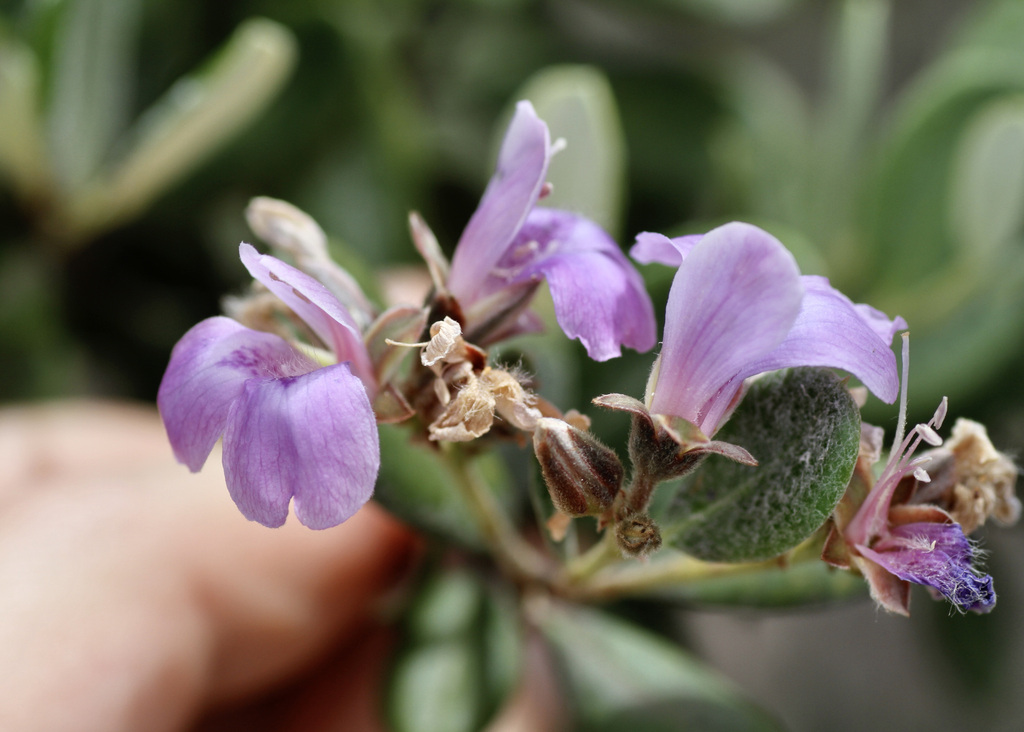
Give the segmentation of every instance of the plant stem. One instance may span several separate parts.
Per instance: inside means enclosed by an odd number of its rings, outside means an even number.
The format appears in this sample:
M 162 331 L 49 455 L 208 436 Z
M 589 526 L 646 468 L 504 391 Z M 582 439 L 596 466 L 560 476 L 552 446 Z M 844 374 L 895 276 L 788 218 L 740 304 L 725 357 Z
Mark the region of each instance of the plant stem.
M 622 555 L 615 538 L 613 530 L 609 527 L 605 532 L 601 540 L 584 553 L 565 565 L 565 573 L 566 581 L 571 585 L 576 585 L 584 582 L 612 562 L 622 559 Z
M 688 556 L 680 556 L 670 559 L 651 562 L 646 564 L 632 563 L 625 567 L 615 567 L 594 576 L 576 589 L 580 599 L 603 599 L 640 594 L 663 587 L 717 577 L 779 569 L 781 565 L 778 559 L 757 562 L 736 564 L 725 564 L 704 562 Z
M 457 479 L 457 485 L 475 518 L 485 540 L 504 571 L 520 582 L 535 582 L 550 584 L 555 581 L 556 571 L 552 562 L 519 534 L 512 525 L 495 500 L 494 496 L 482 482 L 461 450 L 453 450 L 448 453 Z

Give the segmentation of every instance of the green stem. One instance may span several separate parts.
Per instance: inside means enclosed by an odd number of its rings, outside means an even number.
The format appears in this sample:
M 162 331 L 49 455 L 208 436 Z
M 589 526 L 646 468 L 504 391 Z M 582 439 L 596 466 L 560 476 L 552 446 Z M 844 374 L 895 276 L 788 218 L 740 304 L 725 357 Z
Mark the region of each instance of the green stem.
M 459 488 L 496 560 L 509 575 L 522 582 L 536 582 L 551 584 L 555 577 L 555 568 L 550 560 L 522 537 L 515 529 L 490 492 L 470 466 L 469 461 L 459 449 L 447 453 L 450 457 Z
M 768 571 L 783 571 L 787 566 L 820 559 L 821 547 L 820 537 L 816 534 L 784 556 L 758 562 L 736 563 L 716 563 L 702 561 L 686 555 L 680 555 L 647 563 L 631 563 L 621 566 L 608 568 L 603 572 L 594 575 L 586 582 L 573 589 L 576 597 L 582 600 L 599 600 L 624 596 L 648 594 L 652 591 L 681 584 L 725 576 L 751 574 Z
M 780 562 L 776 559 L 754 563 L 728 564 L 708 563 L 686 556 L 681 556 L 671 559 L 651 562 L 647 564 L 632 563 L 627 567 L 616 567 L 591 577 L 589 581 L 577 588 L 581 599 L 603 599 L 642 594 L 664 587 L 729 575 L 743 574 L 780 569 Z
M 609 527 L 600 541 L 584 553 L 568 563 L 565 568 L 565 575 L 569 584 L 576 585 L 584 582 L 596 573 L 611 563 L 622 559 L 622 555 L 614 535 L 614 531 Z

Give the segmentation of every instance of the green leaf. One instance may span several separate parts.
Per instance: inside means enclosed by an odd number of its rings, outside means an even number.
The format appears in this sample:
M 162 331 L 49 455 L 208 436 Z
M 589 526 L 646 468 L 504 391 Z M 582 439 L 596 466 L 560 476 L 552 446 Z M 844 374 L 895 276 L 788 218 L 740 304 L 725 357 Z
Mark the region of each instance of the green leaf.
M 9 177 L 19 191 L 27 197 L 40 192 L 48 182 L 49 174 L 45 143 L 40 115 L 40 70 L 36 56 L 29 47 L 13 37 L 0 33 L 0 131 L 0 174 Z
M 140 9 L 139 0 L 74 0 L 63 13 L 56 39 L 49 109 L 49 143 L 58 179 L 66 191 L 72 191 L 85 183 L 102 165 L 117 137 L 127 125 L 133 83 L 134 55 Z
M 736 54 L 724 66 L 726 99 L 734 115 L 719 133 L 711 151 L 720 175 L 726 178 L 725 185 L 737 187 L 747 199 L 742 204 L 750 215 L 796 222 L 802 221 L 807 203 L 805 185 L 811 154 L 808 144 L 810 136 L 810 122 L 806 99 L 796 83 L 781 70 L 762 57 L 750 54 Z
M 695 729 L 706 731 L 779 730 L 778 724 L 739 695 L 728 682 L 668 641 L 608 614 L 596 610 L 553 602 L 535 613 L 535 620 L 554 649 L 577 717 L 577 730 L 629 730 L 633 731 Z
M 134 216 L 258 115 L 278 91 L 293 67 L 297 51 L 294 37 L 287 28 L 267 19 L 255 19 L 244 22 L 203 70 L 178 80 L 136 123 L 128 133 L 123 155 L 94 176 L 68 203 L 66 227 L 73 232 L 89 232 L 113 225 Z
M 458 489 L 459 478 L 446 461 L 441 451 L 435 444 L 413 439 L 411 431 L 400 425 L 380 424 L 379 431 L 382 457 L 380 474 L 374 497 L 388 510 L 421 530 L 448 540 L 453 540 L 473 549 L 483 549 L 485 545 L 474 516 L 469 510 Z M 503 462 L 497 454 L 489 453 L 475 459 L 473 468 L 483 474 L 485 483 L 494 491 L 498 502 L 507 506 L 512 499 L 512 487 Z
M 610 84 L 604 74 L 598 68 L 582 65 L 566 65 L 546 68 L 533 76 L 517 93 L 517 99 L 530 99 L 540 118 L 548 124 L 552 139 L 564 138 L 567 146 L 555 155 L 550 164 L 548 179 L 553 185 L 553 193 L 544 200 L 544 205 L 578 212 L 594 220 L 615 235 L 621 222 L 625 176 L 625 143 L 615 99 Z
M 906 271 L 915 271 L 917 278 L 940 271 L 957 252 L 957 245 L 949 228 L 948 199 L 954 156 L 966 128 L 980 108 L 1006 94 L 1018 94 L 1024 87 L 1024 54 L 1017 50 L 967 47 L 949 55 L 933 66 L 899 102 L 891 135 L 879 152 L 875 175 L 866 189 L 868 238 L 875 251 L 863 254 L 885 262 L 885 266 L 872 269 L 881 280 L 881 288 L 898 292 L 906 287 Z M 912 312 L 903 311 L 903 315 L 912 323 L 917 322 Z M 920 307 L 925 312 L 934 306 L 926 300 Z M 922 256 L 922 243 L 927 243 L 927 256 Z
M 392 727 L 397 732 L 472 732 L 481 728 L 500 706 L 518 681 L 521 662 L 520 626 L 509 598 L 497 590 L 484 586 L 478 578 L 464 571 L 455 571 L 430 577 L 407 614 L 405 646 L 399 654 L 389 677 L 388 710 Z
M 964 132 L 955 157 L 950 183 L 950 203 L 951 225 L 959 243 L 970 258 L 984 257 L 1004 245 L 1019 232 L 1024 221 L 1024 95 L 1001 99 L 986 106 L 975 115 Z
M 988 267 L 974 277 L 972 270 L 963 266 L 949 270 L 950 286 L 932 288 L 936 309 L 941 307 L 943 298 L 957 296 L 957 279 L 972 279 L 973 288 L 951 312 L 943 309 L 930 319 L 907 319 L 915 325 L 912 340 L 914 359 L 912 386 L 918 404 L 933 409 L 944 394 L 956 403 L 976 393 L 1001 372 L 1018 351 L 1008 344 L 1017 344 L 1024 329 L 1024 254 L 1019 236 L 1007 247 L 996 253 Z
M 850 480 L 859 449 L 860 413 L 842 382 L 830 370 L 804 368 L 768 374 L 754 382 L 736 413 L 714 437 L 746 448 L 761 464 L 753 468 L 711 456 L 689 481 L 685 481 L 668 508 L 662 528 L 667 543 L 703 560 L 733 562 L 765 560 L 784 553 L 808 538 L 828 519 Z
M 674 6 L 678 8 L 707 18 L 713 21 L 741 25 L 752 25 L 766 22 L 780 15 L 798 4 L 800 0 L 659 0 L 662 4 Z

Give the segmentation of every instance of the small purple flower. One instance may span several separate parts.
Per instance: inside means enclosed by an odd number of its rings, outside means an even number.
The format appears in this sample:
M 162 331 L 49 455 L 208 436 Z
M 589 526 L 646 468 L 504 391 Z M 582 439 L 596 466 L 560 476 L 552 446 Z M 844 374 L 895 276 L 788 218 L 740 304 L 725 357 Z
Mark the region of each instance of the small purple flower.
M 593 222 L 569 212 L 535 207 L 543 193 L 548 164 L 554 151 L 546 124 L 538 118 L 529 101 L 519 103 L 501 148 L 497 168 L 474 215 L 470 219 L 455 249 L 447 285 L 470 319 L 465 331 L 473 333 L 474 320 L 485 320 L 504 292 L 510 301 L 529 284 L 546 278 L 553 298 L 556 317 L 566 336 L 580 339 L 592 359 L 602 361 L 619 356 L 623 345 L 643 352 L 653 347 L 656 339 L 654 311 L 642 279 L 611 237 Z M 521 321 L 513 330 L 521 332 L 531 327 Z
M 962 611 L 988 612 L 995 606 L 996 597 L 991 576 L 978 574 L 972 567 L 974 556 L 973 549 L 958 523 L 918 522 L 890 527 L 871 547 L 856 544 L 856 550 L 865 558 L 871 560 L 899 579 L 928 587 L 944 597 Z
M 922 585 L 943 596 L 962 611 L 987 612 L 994 607 L 996 598 L 991 577 L 974 570 L 974 551 L 961 526 L 939 507 L 927 504 L 894 504 L 894 498 L 903 479 L 911 476 L 921 483 L 929 482 L 930 478 L 924 467 L 932 459 L 926 456 L 914 458 L 913 454 L 922 441 L 934 446 L 942 445 L 938 431 L 948 410 L 945 397 L 928 424 L 918 424 L 904 437 L 906 414 L 906 370 L 909 359 L 909 342 L 903 337 L 904 382 L 896 437 L 886 465 L 864 501 L 843 530 L 843 539 L 862 559 L 872 562 L 899 580 Z M 906 614 L 909 596 L 905 590 L 901 592 L 891 579 L 869 570 L 865 572 L 874 597 L 887 609 Z
M 377 389 L 369 355 L 351 315 L 320 282 L 271 256 L 259 254 L 244 242 L 239 249 L 242 262 L 253 276 L 288 305 L 333 352 L 339 363 L 323 366 L 276 335 L 250 329 L 226 317 L 215 317 L 202 321 L 186 333 L 174 348 L 158 394 L 158 405 L 176 458 L 194 472 L 201 469 L 219 437 L 223 434 L 223 463 L 228 490 L 244 516 L 272 528 L 284 524 L 291 501 L 300 523 L 317 530 L 337 525 L 352 516 L 372 495 L 380 460 L 376 420 L 370 403 Z
M 855 304 L 831 286 L 825 277 L 801 276 L 795 259 L 777 239 L 755 226 L 734 221 L 700 236 L 687 236 L 671 240 L 659 234 L 641 233 L 630 254 L 640 262 L 658 262 L 679 267 L 671 288 L 667 307 L 663 347 L 647 398 L 650 412 L 681 417 L 698 426 L 707 435 L 712 437 L 734 407 L 745 379 L 757 374 L 789 367 L 812 366 L 840 368 L 855 375 L 877 396 L 888 403 L 895 401 L 899 386 L 895 357 L 889 345 L 896 330 L 907 327 L 902 318 L 891 319 L 866 305 Z

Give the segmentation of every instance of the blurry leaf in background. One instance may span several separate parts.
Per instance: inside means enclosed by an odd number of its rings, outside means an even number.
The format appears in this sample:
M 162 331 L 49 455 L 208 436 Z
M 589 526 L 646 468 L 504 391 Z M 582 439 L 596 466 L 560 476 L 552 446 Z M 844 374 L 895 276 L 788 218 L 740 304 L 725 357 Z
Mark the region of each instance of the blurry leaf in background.
M 533 103 L 539 117 L 549 125 L 552 141 L 563 138 L 567 146 L 553 158 L 549 168 L 548 181 L 553 184 L 553 193 L 542 201 L 541 205 L 573 211 L 594 220 L 615 237 L 621 224 L 626 170 L 625 145 L 615 99 L 608 80 L 598 68 L 587 66 L 555 66 L 546 68 L 529 79 L 516 94 L 516 99 L 528 99 Z
M 796 5 L 801 0 L 659 0 L 662 4 L 671 5 L 683 10 L 721 22 L 741 24 L 753 24 L 770 20 Z
M 1021 203 L 1012 193 L 1023 185 L 1024 173 L 1018 118 L 1020 93 L 1024 88 L 1024 46 L 1016 41 L 1024 31 L 1024 14 L 1019 3 L 999 1 L 977 9 L 974 21 L 961 30 L 957 44 L 924 72 L 898 100 L 892 130 L 878 156 L 879 163 L 868 196 L 864 222 L 877 264 L 868 301 L 884 310 L 905 316 L 913 330 L 915 358 L 910 387 L 921 404 L 935 404 L 945 394 L 956 405 L 984 390 L 993 376 L 1012 358 L 1020 358 L 1024 323 L 1024 256 L 1020 244 Z
M 114 142 L 127 126 L 134 88 L 135 50 L 141 8 L 139 0 L 76 0 L 64 3 L 54 41 L 55 56 L 52 63 L 48 112 L 48 139 L 57 185 L 64 192 L 76 190 L 92 177 L 105 161 Z
M 860 414 L 844 384 L 828 369 L 801 368 L 767 374 L 754 381 L 733 416 L 714 437 L 741 446 L 750 452 L 760 463 L 754 468 L 713 456 L 677 488 L 676 498 L 667 505 L 661 528 L 666 542 L 702 560 L 736 562 L 771 559 L 797 546 L 824 524 L 848 485 L 860 446 Z
M 954 159 L 950 182 L 950 224 L 957 241 L 963 249 L 964 260 L 986 262 L 1010 240 L 1021 235 L 1024 221 L 1024 94 L 1000 99 L 981 108 L 965 129 Z
M 244 22 L 206 68 L 194 75 L 181 79 L 139 119 L 127 136 L 127 142 L 117 160 L 98 173 L 80 189 L 71 193 L 65 225 L 73 235 L 82 236 L 99 228 L 112 226 L 138 213 L 252 119 L 269 103 L 291 71 L 297 51 L 292 34 L 282 26 L 264 18 Z
M 388 682 L 387 710 L 394 732 L 471 732 L 482 729 L 518 683 L 522 659 L 521 630 L 511 597 L 481 583 L 478 578 L 463 569 L 438 572 L 428 578 L 405 618 L 405 643 L 395 660 Z
M 7 178 L 23 199 L 38 196 L 47 184 L 50 175 L 40 115 L 41 105 L 41 75 L 37 58 L 27 45 L 0 29 L 0 179 Z
M 791 78 L 763 57 L 738 53 L 724 64 L 723 73 L 726 98 L 734 116 L 721 126 L 713 142 L 712 153 L 720 185 L 725 188 L 730 201 L 745 208 L 744 216 L 763 217 L 792 222 L 804 221 L 806 179 L 812 156 L 810 147 L 811 125 L 807 100 Z
M 689 729 L 707 732 L 773 731 L 782 729 L 774 720 L 745 700 L 723 679 L 684 652 L 674 643 L 601 611 L 549 601 L 539 605 L 530 614 L 554 649 L 577 720 L 575 729 L 589 732 L 621 730 L 636 732 Z

